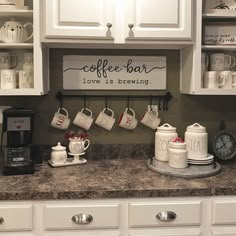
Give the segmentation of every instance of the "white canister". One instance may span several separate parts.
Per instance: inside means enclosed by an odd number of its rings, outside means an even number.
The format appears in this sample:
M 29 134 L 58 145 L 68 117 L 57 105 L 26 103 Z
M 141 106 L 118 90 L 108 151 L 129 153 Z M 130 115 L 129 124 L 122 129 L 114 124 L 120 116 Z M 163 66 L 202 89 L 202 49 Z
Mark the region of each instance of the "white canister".
M 186 143 L 180 138 L 176 138 L 175 140 L 169 143 L 169 166 L 175 168 L 186 168 L 188 165 L 187 151 L 186 147 Z
M 176 128 L 167 123 L 166 123 L 159 127 L 157 127 L 157 130 L 155 134 L 155 158 L 160 161 L 168 161 L 168 156 L 169 158 L 168 152 L 169 142 L 174 140 L 178 136 L 176 130 Z
M 188 153 L 188 158 L 201 159 L 207 157 L 208 151 L 208 135 L 206 131 L 206 128 L 202 126 L 198 123 L 194 123 L 193 125 L 188 126 L 186 131 L 185 134 L 185 138 L 186 146 Z
M 51 162 L 55 164 L 64 163 L 66 162 L 67 158 L 67 156 L 66 147 L 62 146 L 60 142 L 58 142 L 56 146 L 52 147 L 51 156 Z

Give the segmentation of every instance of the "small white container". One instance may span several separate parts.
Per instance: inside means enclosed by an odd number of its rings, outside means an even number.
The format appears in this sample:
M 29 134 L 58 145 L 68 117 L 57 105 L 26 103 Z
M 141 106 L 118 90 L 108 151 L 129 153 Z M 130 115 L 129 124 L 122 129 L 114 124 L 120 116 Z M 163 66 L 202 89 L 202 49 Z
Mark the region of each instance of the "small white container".
M 186 146 L 188 153 L 188 158 L 201 159 L 207 157 L 208 151 L 208 135 L 206 131 L 206 128 L 202 126 L 198 123 L 194 123 L 193 125 L 188 126 L 186 131 L 185 134 L 185 138 Z
M 56 146 L 52 147 L 51 156 L 51 162 L 55 164 L 65 163 L 67 160 L 67 156 L 66 147 L 62 146 L 60 142 L 58 142 Z
M 176 130 L 176 128 L 167 123 L 166 123 L 159 127 L 157 127 L 157 130 L 155 134 L 155 158 L 160 161 L 166 161 L 166 163 L 169 159 L 168 150 L 169 146 L 169 142 L 174 140 L 178 136 Z
M 180 138 L 176 138 L 175 140 L 169 143 L 169 166 L 175 168 L 184 168 L 188 167 L 188 160 L 187 156 L 186 143 Z

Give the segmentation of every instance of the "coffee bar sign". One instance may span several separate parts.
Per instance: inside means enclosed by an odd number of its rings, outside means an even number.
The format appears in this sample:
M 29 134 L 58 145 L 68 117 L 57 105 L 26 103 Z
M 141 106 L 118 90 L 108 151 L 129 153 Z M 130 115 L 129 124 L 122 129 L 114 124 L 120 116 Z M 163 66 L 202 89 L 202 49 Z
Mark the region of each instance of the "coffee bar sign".
M 151 57 L 135 56 L 103 56 L 65 55 L 63 58 L 63 89 L 68 90 L 162 90 L 166 89 L 166 57 L 164 56 Z

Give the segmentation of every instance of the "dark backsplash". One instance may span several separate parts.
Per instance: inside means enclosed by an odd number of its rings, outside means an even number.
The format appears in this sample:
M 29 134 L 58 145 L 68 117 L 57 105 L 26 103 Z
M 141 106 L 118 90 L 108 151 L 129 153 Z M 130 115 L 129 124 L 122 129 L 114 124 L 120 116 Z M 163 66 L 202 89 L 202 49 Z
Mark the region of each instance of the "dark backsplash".
M 236 96 L 197 96 L 181 95 L 179 91 L 180 73 L 180 62 L 179 58 L 180 52 L 177 50 L 122 50 L 117 49 L 113 50 L 69 49 L 50 49 L 50 91 L 47 95 L 36 97 L 1 97 L 0 101 L 0 105 L 10 105 L 16 107 L 23 107 L 35 110 L 34 135 L 34 144 L 53 146 L 58 142 L 64 142 L 64 132 L 49 126 L 53 115 L 60 105 L 55 96 L 58 91 L 62 89 L 62 59 L 63 55 L 87 55 L 129 55 L 152 56 L 167 56 L 167 90 L 171 92 L 173 98 L 169 104 L 169 111 L 160 110 L 159 115 L 162 123 L 169 123 L 177 128 L 178 135 L 183 137 L 187 126 L 196 122 L 206 127 L 209 135 L 209 149 L 211 149 L 211 141 L 217 130 L 220 119 L 225 120 L 227 127 L 231 132 L 236 133 L 236 105 Z M 112 152 L 112 156 L 148 156 L 152 155 L 153 151 L 152 147 L 154 143 L 155 135 L 154 131 L 140 124 L 132 131 L 128 131 L 118 127 L 117 122 L 110 133 L 95 125 L 92 126 L 88 133 L 92 145 L 88 150 L 88 158 L 99 159 L 101 158 L 106 159 Z M 70 97 L 65 99 L 63 105 L 69 112 L 71 120 L 73 120 L 77 112 L 82 109 L 84 103 L 83 98 L 75 97 Z M 127 105 L 127 96 L 130 94 L 126 91 L 119 91 L 125 98 L 113 98 L 108 101 L 109 107 L 115 111 L 116 121 Z M 138 120 L 142 116 L 149 103 L 149 98 L 134 99 L 130 98 L 130 105 L 136 112 Z M 104 98 L 91 98 L 87 97 L 87 107 L 91 109 L 96 117 L 105 105 Z M 148 144 L 143 147 L 130 146 L 127 150 L 118 144 Z M 77 127 L 71 124 L 68 130 L 78 131 Z M 115 146 L 102 146 L 97 144 L 115 144 Z M 159 101 L 152 100 L 153 105 Z M 162 91 L 154 91 L 156 95 Z M 145 91 L 139 91 L 136 93 L 145 93 Z M 105 95 L 107 91 L 103 91 Z

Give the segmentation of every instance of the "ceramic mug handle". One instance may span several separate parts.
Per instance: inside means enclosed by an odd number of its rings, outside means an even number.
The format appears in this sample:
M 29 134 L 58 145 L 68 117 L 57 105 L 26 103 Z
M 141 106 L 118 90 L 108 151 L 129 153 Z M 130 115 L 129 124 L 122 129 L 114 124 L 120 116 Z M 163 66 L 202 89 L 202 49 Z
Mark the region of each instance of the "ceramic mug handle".
M 135 117 L 135 111 L 131 108 L 126 108 L 125 113 L 128 113 L 129 109 L 131 112 L 133 117 Z
M 104 114 L 106 110 L 110 111 L 111 113 L 110 117 L 114 117 L 114 113 L 113 110 L 112 110 L 109 108 L 104 108 L 103 111 Z
M 59 108 L 58 111 L 59 114 L 62 109 L 65 113 L 67 118 L 68 117 L 69 117 L 68 111 L 64 108 Z
M 26 28 L 28 26 L 32 27 L 32 31 L 31 35 L 27 37 L 24 41 L 25 42 L 26 42 L 32 38 L 33 36 L 33 24 L 29 22 L 29 23 L 24 24 L 23 27 Z
M 85 139 L 84 141 L 85 143 L 84 150 L 82 151 L 84 151 L 90 146 L 90 142 L 89 139 Z
M 88 111 L 90 113 L 89 117 L 92 117 L 92 111 L 90 109 L 86 108 L 82 108 L 81 112 L 84 113 L 84 111 Z

